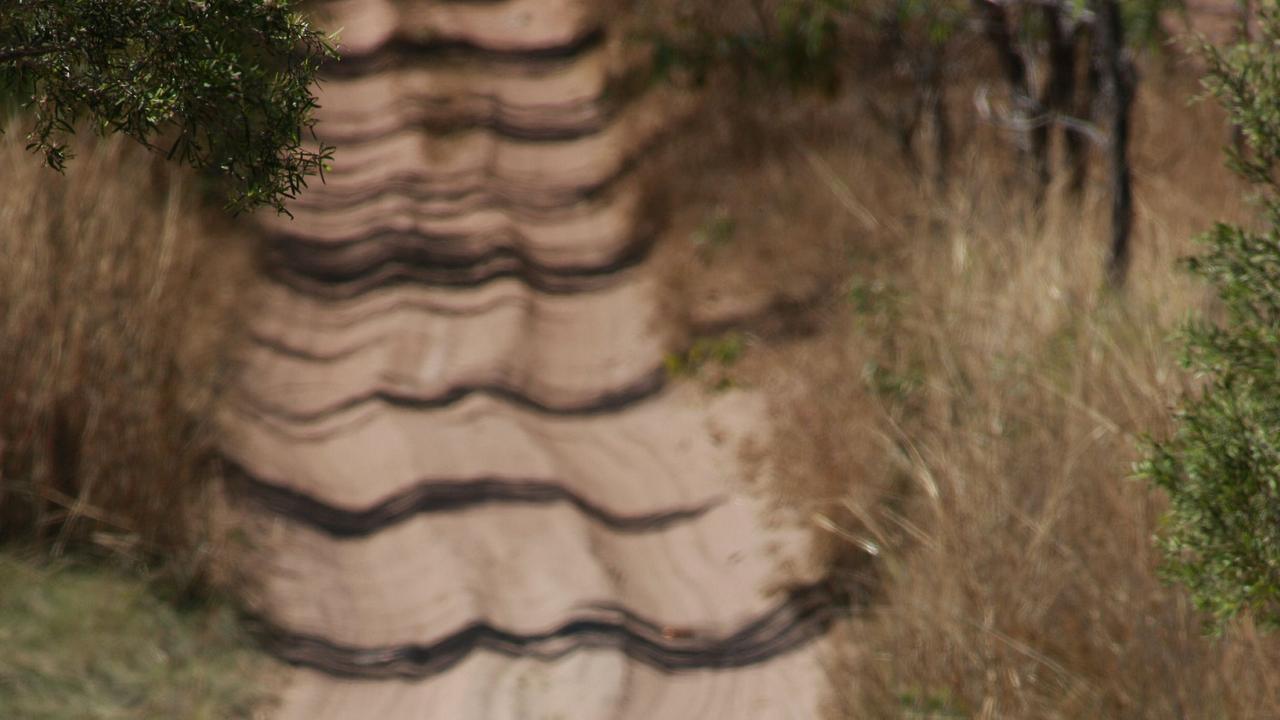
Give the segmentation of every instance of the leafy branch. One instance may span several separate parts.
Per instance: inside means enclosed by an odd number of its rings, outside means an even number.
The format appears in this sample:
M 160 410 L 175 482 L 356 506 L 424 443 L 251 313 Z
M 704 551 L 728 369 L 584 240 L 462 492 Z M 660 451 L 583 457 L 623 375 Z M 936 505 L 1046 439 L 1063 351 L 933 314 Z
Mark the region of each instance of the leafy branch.
M 61 172 L 70 158 L 66 140 L 85 122 L 101 134 L 122 133 L 168 157 L 226 178 L 229 209 L 240 213 L 266 204 L 286 214 L 285 203 L 306 187 L 308 177 L 323 174 L 334 150 L 314 138 L 316 100 L 311 91 L 321 62 L 337 57 L 331 39 L 316 31 L 284 0 L 0 0 L 0 88 L 32 111 L 35 125 L 27 135 L 28 149 L 43 154 L 46 165 Z

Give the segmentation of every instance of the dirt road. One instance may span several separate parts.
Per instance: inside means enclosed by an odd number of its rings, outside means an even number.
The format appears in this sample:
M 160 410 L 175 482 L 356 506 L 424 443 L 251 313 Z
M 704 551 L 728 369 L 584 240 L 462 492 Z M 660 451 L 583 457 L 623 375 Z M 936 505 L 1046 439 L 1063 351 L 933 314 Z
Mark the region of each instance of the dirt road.
M 715 395 L 666 381 L 646 258 L 655 235 L 639 222 L 635 163 L 662 127 L 664 108 L 653 94 L 621 98 L 607 30 L 588 6 L 568 0 L 410 2 L 349 0 L 324 4 L 342 33 L 344 57 L 321 90 L 321 135 L 339 146 L 334 172 L 291 207 L 297 219 L 270 222 L 270 292 L 255 319 L 240 381 L 225 418 L 227 455 L 259 558 L 255 598 L 273 652 L 297 667 L 278 713 L 282 718 L 813 718 L 825 689 L 818 641 L 834 617 L 827 586 L 808 564 L 805 533 L 769 524 L 740 475 L 739 442 L 760 429 L 761 404 L 743 392 Z

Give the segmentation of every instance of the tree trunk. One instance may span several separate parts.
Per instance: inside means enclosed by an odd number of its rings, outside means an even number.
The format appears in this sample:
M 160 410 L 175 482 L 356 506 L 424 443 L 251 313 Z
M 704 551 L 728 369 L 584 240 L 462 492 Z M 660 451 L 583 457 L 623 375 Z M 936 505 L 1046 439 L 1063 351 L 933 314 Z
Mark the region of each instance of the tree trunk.
M 1043 108 L 1031 91 L 1026 62 L 1015 46 L 1004 5 L 992 0 L 972 0 L 983 21 L 984 33 L 995 51 L 1000 65 L 1010 89 L 1015 123 L 1018 127 L 1022 152 L 1038 183 L 1048 177 L 1047 132 Z
M 947 188 L 950 163 L 951 139 L 951 130 L 947 113 L 945 87 L 942 82 L 940 68 L 941 63 L 935 62 L 935 75 L 929 98 L 929 107 L 933 129 L 935 190 L 942 196 Z
M 945 46 L 927 40 L 928 44 L 916 69 L 916 102 L 919 116 L 927 115 L 932 135 L 932 165 L 934 190 L 941 195 L 947 188 L 951 137 L 947 114 L 944 82 Z
M 1108 164 L 1112 197 L 1111 210 L 1111 239 L 1107 270 L 1108 281 L 1114 288 L 1123 285 L 1130 257 L 1130 238 L 1133 212 L 1132 201 L 1131 173 L 1128 158 L 1129 124 L 1135 77 L 1132 66 L 1126 58 L 1121 13 L 1118 0 L 1095 0 L 1097 46 L 1095 56 L 1109 120 Z
M 1077 46 L 1078 27 L 1068 27 L 1063 21 L 1061 7 L 1045 4 L 1043 11 L 1047 29 L 1049 49 L 1049 73 L 1041 103 L 1044 108 L 1055 117 L 1072 116 L 1076 114 Z M 1062 125 L 1063 157 L 1069 173 L 1068 191 L 1073 198 L 1078 198 L 1083 184 L 1088 139 L 1080 128 Z
M 1088 25 L 1080 24 L 1072 40 L 1074 47 L 1073 51 L 1077 58 L 1085 58 L 1083 83 L 1075 90 L 1072 105 L 1072 115 L 1082 121 L 1091 122 L 1096 118 L 1094 106 L 1099 84 L 1097 64 L 1089 60 L 1096 44 Z M 1082 196 L 1088 173 L 1088 163 L 1090 139 L 1083 131 L 1075 131 L 1066 135 L 1066 160 L 1068 168 L 1067 190 L 1070 195 L 1077 198 Z

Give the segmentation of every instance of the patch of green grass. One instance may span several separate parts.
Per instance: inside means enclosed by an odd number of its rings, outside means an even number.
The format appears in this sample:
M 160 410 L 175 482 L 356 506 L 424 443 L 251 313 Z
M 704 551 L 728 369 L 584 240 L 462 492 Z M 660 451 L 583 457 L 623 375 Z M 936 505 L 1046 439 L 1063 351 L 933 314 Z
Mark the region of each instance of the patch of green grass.
M 946 690 L 930 692 L 921 692 L 909 691 L 900 693 L 899 698 L 905 718 L 918 718 L 922 720 L 961 720 L 971 716 L 955 707 L 955 702 Z
M 159 598 L 145 577 L 99 563 L 34 560 L 0 549 L 0 716 L 27 720 L 157 718 L 203 719 L 252 717 L 267 697 L 265 677 L 270 675 L 271 663 L 255 651 L 230 605 L 212 599 L 177 607 Z
M 665 359 L 665 366 L 670 377 L 695 376 L 700 370 L 709 365 L 714 365 L 724 369 L 732 367 L 741 357 L 746 349 L 746 338 L 742 333 L 731 331 L 717 336 L 696 338 L 685 352 L 668 354 Z
M 737 229 L 737 222 L 724 208 L 718 208 L 710 214 L 696 231 L 692 234 L 691 239 L 698 252 L 700 258 L 705 262 L 709 262 L 717 251 L 731 244 Z
M 898 289 L 882 280 L 856 276 L 851 279 L 844 298 L 856 316 L 869 316 L 880 315 L 896 318 L 900 310 L 903 299 L 902 294 Z

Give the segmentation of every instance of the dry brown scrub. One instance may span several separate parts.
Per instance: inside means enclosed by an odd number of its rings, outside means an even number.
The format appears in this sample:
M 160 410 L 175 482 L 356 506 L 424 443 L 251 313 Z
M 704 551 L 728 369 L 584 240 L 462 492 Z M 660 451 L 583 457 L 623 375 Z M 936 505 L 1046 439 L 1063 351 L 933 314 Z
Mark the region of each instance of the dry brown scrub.
M 711 62 L 701 83 L 676 69 L 669 80 L 696 97 L 695 111 L 648 156 L 641 170 L 650 203 L 648 215 L 668 222 L 654 263 L 664 283 L 665 317 L 678 345 L 692 334 L 745 326 L 768 335 L 808 333 L 855 268 L 865 271 L 892 258 L 906 236 L 936 220 L 936 209 L 925 201 L 934 173 L 933 146 L 936 129 L 927 117 L 919 116 L 915 133 L 902 132 L 903 109 L 918 100 L 911 75 L 903 69 L 901 50 L 867 18 L 853 17 L 842 19 L 833 66 L 844 88 L 835 96 L 828 88 L 764 78 L 743 59 Z M 731 2 L 722 7 L 676 0 L 617 0 L 644 8 L 637 32 L 682 38 L 682 28 L 700 28 L 716 37 L 759 32 L 763 18 L 774 17 L 778 2 Z M 964 95 L 984 73 L 988 59 L 967 35 L 954 41 L 950 66 L 957 77 L 950 94 L 952 103 L 968 103 Z M 966 109 L 952 113 L 950 132 L 962 136 L 974 134 L 977 119 Z
M 1166 338 L 1182 311 L 1205 303 L 1204 292 L 1173 271 L 1174 259 L 1192 250 L 1189 239 L 1213 219 L 1242 215 L 1241 189 L 1222 169 L 1216 147 L 1226 135 L 1210 108 L 1182 109 L 1187 84 L 1151 85 L 1139 109 L 1137 257 L 1124 295 L 1104 292 L 1105 198 L 1091 196 L 1079 210 L 1060 204 L 1036 225 L 988 160 L 973 161 L 945 205 L 948 228 L 935 239 L 918 232 L 896 269 L 871 282 L 838 332 L 789 358 L 809 379 L 782 406 L 794 409 L 776 437 L 792 497 L 807 497 L 843 555 L 856 554 L 877 573 L 879 594 L 872 609 L 847 628 L 836 717 L 1126 718 L 1280 717 L 1280 645 L 1242 626 L 1222 640 L 1207 639 L 1183 592 L 1159 582 L 1151 542 L 1162 504 L 1144 485 L 1127 478 L 1141 433 L 1163 431 L 1174 394 L 1184 383 Z
M 736 176 L 712 175 L 701 213 L 756 219 L 737 224 L 733 243 L 770 248 L 762 260 L 729 260 L 747 297 L 763 288 L 818 287 L 805 336 L 756 344 L 736 372 L 774 393 L 779 421 L 767 458 L 779 476 L 779 501 L 811 511 L 832 563 L 852 584 L 875 587 L 874 600 L 844 631 L 832 717 L 1129 718 L 1280 718 L 1280 643 L 1240 624 L 1221 639 L 1208 638 L 1184 593 L 1159 581 L 1150 537 L 1157 529 L 1162 500 L 1129 476 L 1141 435 L 1166 429 L 1173 397 L 1186 384 L 1168 335 L 1187 309 L 1206 306 L 1208 294 L 1174 269 L 1174 259 L 1193 251 L 1191 238 L 1215 220 L 1248 217 L 1242 189 L 1223 168 L 1218 148 L 1227 137 L 1219 114 L 1207 104 L 1186 107 L 1194 83 L 1150 67 L 1135 117 L 1136 231 L 1129 286 L 1119 295 L 1104 290 L 1107 211 L 1099 177 L 1079 207 L 1055 201 L 1038 221 L 1032 219 L 999 131 L 980 127 L 967 134 L 947 197 L 929 197 L 865 126 L 840 136 L 832 120 L 801 136 L 829 165 L 832 177 L 820 178 L 802 153 L 782 152 L 736 168 Z M 699 226 L 686 220 L 663 251 L 683 258 L 671 266 L 676 307 L 700 305 Z
M 59 551 L 69 541 L 89 540 L 141 556 L 159 549 L 171 554 L 199 548 L 191 509 L 212 473 L 212 412 L 235 322 L 252 275 L 248 245 L 224 229 L 214 231 L 193 192 L 195 182 L 122 141 L 81 142 L 65 177 L 48 170 L 23 149 L 21 128 L 14 127 L 0 139 L 0 163 L 5 169 L 5 186 L 0 192 L 0 446 L 0 538 L 37 541 Z
M 921 223 L 928 211 L 917 176 L 905 171 L 899 148 L 884 140 L 865 104 L 849 98 L 832 103 L 824 99 L 759 98 L 744 106 L 740 97 L 730 94 L 709 96 L 688 127 L 681 128 L 644 167 L 651 194 L 651 214 L 669 221 L 655 256 L 656 271 L 663 281 L 664 316 L 679 344 L 691 334 L 708 333 L 733 325 L 765 333 L 802 334 L 809 331 L 855 268 L 865 269 L 892 256 L 907 224 Z

